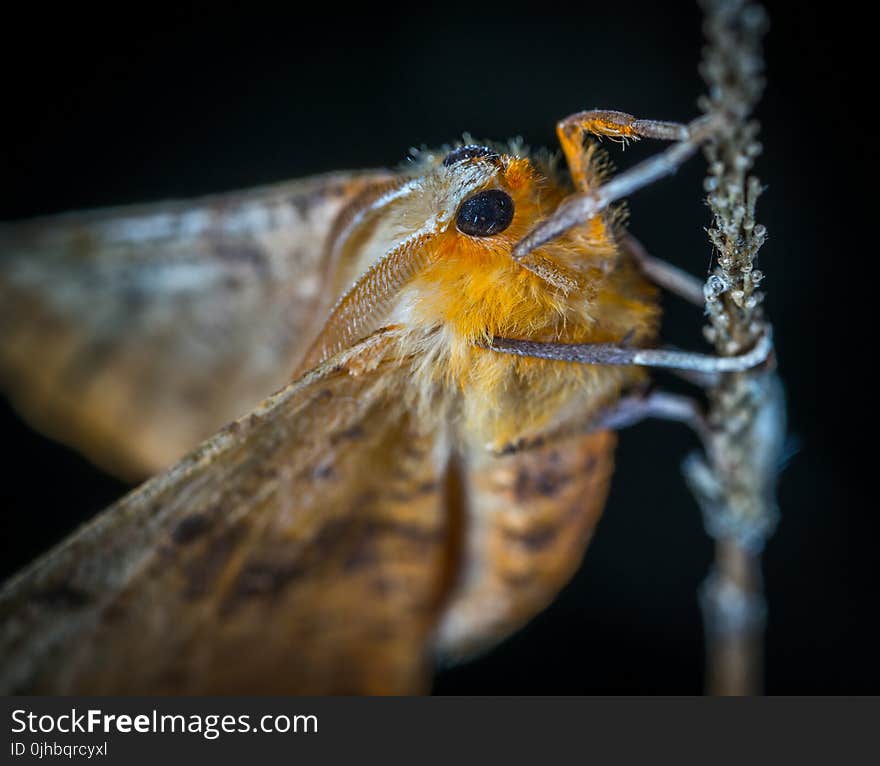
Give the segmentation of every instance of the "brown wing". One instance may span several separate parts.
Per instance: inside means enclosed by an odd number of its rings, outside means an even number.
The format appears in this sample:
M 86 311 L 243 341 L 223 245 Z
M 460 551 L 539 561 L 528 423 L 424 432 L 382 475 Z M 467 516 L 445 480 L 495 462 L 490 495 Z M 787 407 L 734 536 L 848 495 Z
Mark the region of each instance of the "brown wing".
M 401 368 L 382 365 L 371 371 L 371 353 L 386 337 L 379 333 L 267 400 L 254 413 L 229 426 L 172 469 L 133 492 L 7 584 L 0 595 L 0 689 L 7 692 L 70 693 L 412 693 L 426 689 L 429 638 L 450 583 L 449 529 L 445 512 L 444 457 L 400 403 Z
M 324 241 L 340 208 L 366 187 L 388 176 L 380 172 L 330 175 L 255 190 L 198 199 L 59 216 L 0 226 L 0 386 L 34 426 L 80 450 L 102 467 L 129 478 L 142 478 L 167 466 L 232 419 L 243 414 L 288 381 L 306 342 L 324 283 Z
M 437 631 L 436 648 L 442 661 L 457 661 L 480 652 L 516 631 L 548 605 L 576 572 L 604 506 L 613 469 L 613 458 L 616 436 L 610 431 L 556 437 L 525 450 L 502 456 L 475 452 L 463 477 L 463 494 L 468 500 L 468 527 L 457 586 Z

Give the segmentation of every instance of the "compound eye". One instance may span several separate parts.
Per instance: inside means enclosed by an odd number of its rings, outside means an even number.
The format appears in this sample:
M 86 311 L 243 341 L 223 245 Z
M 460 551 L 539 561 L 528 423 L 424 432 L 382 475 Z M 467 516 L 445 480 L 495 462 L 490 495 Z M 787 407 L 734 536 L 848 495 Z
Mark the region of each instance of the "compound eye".
M 443 159 L 443 165 L 448 167 L 464 160 L 479 157 L 485 157 L 490 158 L 497 157 L 496 153 L 487 147 L 474 144 L 469 144 L 453 150 Z
M 477 193 L 465 200 L 460 206 L 456 220 L 456 225 L 459 231 L 467 235 L 477 237 L 485 237 L 497 234 L 507 229 L 513 220 L 514 212 L 514 202 L 508 194 L 501 190 L 493 189 Z

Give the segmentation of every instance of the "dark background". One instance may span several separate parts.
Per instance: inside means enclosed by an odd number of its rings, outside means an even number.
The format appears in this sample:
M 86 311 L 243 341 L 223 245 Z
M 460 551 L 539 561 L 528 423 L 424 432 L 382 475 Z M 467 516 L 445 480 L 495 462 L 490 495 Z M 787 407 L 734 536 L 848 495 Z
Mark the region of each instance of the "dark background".
M 338 9 L 324 17 L 246 5 L 233 14 L 212 3 L 166 12 L 129 7 L 115 15 L 74 6 L 72 10 L 22 9 L 4 19 L 1 219 L 13 219 L 57 211 L 216 192 L 330 170 L 395 165 L 412 145 L 450 143 L 467 130 L 479 138 L 522 136 L 533 145 L 554 145 L 555 120 L 585 107 L 618 108 L 647 118 L 690 119 L 702 86 L 696 69 L 701 42 L 699 12 L 691 3 L 593 3 L 574 14 L 550 3 L 531 7 L 442 4 L 430 11 L 379 6 L 357 19 Z M 801 446 L 780 480 L 781 525 L 766 551 L 765 572 L 770 608 L 767 642 L 767 691 L 778 694 L 878 692 L 874 534 L 876 502 L 858 489 L 872 455 L 869 409 L 859 403 L 873 376 L 853 357 L 870 316 L 872 285 L 863 272 L 873 257 L 866 201 L 868 162 L 876 156 L 861 105 L 870 93 L 861 83 L 864 49 L 858 18 L 837 21 L 841 9 L 780 8 L 771 7 L 772 28 L 767 41 L 768 87 L 759 111 L 765 148 L 756 170 L 768 188 L 758 211 L 771 236 L 760 256 L 783 376 L 789 388 L 791 427 Z M 611 502 L 580 572 L 556 603 L 522 632 L 479 661 L 440 674 L 435 690 L 442 693 L 699 693 L 702 681 L 702 632 L 695 594 L 713 553 L 677 465 L 696 440 L 680 426 L 651 422 L 623 434 Z M 7 449 L 0 489 L 3 576 L 10 573 L 125 491 L 125 486 L 94 469 L 76 454 L 33 433 L 0 401 L 0 441 Z M 631 227 L 653 252 L 702 275 L 710 259 L 701 194 L 702 162 L 696 159 L 676 176 L 640 193 L 631 201 Z M 699 312 L 668 298 L 665 337 L 681 345 L 701 347 Z M 612 155 L 621 168 L 659 148 L 645 143 Z

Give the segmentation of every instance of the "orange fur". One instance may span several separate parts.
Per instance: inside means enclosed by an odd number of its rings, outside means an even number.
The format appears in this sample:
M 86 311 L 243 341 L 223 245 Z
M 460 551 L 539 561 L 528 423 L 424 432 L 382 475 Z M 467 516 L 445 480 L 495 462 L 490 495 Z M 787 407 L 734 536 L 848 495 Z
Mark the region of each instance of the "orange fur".
M 528 256 L 551 278 L 549 282 L 511 257 L 514 245 L 572 191 L 566 180 L 543 174 L 531 159 L 503 153 L 497 161 L 475 160 L 447 169 L 437 160 L 419 168 L 420 175 L 409 180 L 406 192 L 376 211 L 371 223 L 351 236 L 357 238 L 359 259 L 351 258 L 337 281 L 350 284 L 352 276 L 364 274 L 339 303 L 319 341 L 367 325 L 365 313 L 354 316 L 343 308 L 361 304 L 393 306 L 385 318 L 401 328 L 399 344 L 393 354 L 412 367 L 420 414 L 445 418 L 452 414 L 467 439 L 480 441 L 498 449 L 573 420 L 586 421 L 595 410 L 612 402 L 624 387 L 642 382 L 643 372 L 636 368 L 588 366 L 509 356 L 485 349 L 493 336 L 568 343 L 615 342 L 629 336 L 634 343 L 651 343 L 656 334 L 659 315 L 656 293 L 620 254 L 614 238 L 621 216 L 616 212 L 594 218 Z M 471 237 L 457 230 L 455 214 L 463 199 L 486 188 L 503 189 L 514 201 L 514 216 L 510 226 L 493 236 Z M 382 277 L 386 269 L 383 261 L 404 248 L 419 267 L 405 285 Z M 582 154 L 582 177 L 597 185 L 608 171 L 604 153 L 593 148 Z M 363 253 L 376 253 L 365 263 Z
M 611 402 L 624 386 L 642 381 L 642 371 L 634 368 L 604 368 L 501 355 L 480 347 L 494 336 L 574 343 L 615 342 L 630 334 L 634 342 L 650 342 L 654 338 L 659 317 L 655 291 L 644 282 L 630 263 L 622 261 L 613 238 L 613 221 L 598 217 L 539 251 L 536 256 L 575 279 L 578 288 L 565 294 L 516 262 L 509 254 L 516 242 L 559 203 L 569 190 L 539 174 L 527 159 L 510 159 L 495 182 L 515 199 L 514 223 L 497 236 L 476 239 L 463 235 L 451 226 L 441 233 L 433 247 L 429 266 L 415 279 L 414 321 L 420 326 L 443 326 L 445 347 L 432 357 L 430 379 L 454 384 L 465 400 L 465 424 L 495 449 L 538 433 L 568 414 L 572 403 L 582 418 Z M 598 166 L 593 177 L 601 177 L 602 169 Z

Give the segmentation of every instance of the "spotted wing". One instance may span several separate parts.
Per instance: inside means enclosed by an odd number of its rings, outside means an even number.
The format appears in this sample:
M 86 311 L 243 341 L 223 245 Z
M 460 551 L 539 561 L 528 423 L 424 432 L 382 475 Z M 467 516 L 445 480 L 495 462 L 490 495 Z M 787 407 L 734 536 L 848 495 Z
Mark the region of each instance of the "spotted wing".
M 233 423 L 167 472 L 137 489 L 5 585 L 0 596 L 0 689 L 10 693 L 413 693 L 427 689 L 430 638 L 451 583 L 450 531 L 445 506 L 445 459 L 432 434 L 423 432 L 401 403 L 402 368 L 369 362 L 382 334 L 365 341 L 267 400 L 253 413 Z
M 191 200 L 50 217 L 0 226 L 0 386 L 26 418 L 38 428 L 80 450 L 101 466 L 128 478 L 140 479 L 169 465 L 224 424 L 241 415 L 288 381 L 316 320 L 315 308 L 325 288 L 324 242 L 342 205 L 387 173 L 329 175 L 259 189 Z
M 443 662 L 455 662 L 478 654 L 513 633 L 549 605 L 578 569 L 604 507 L 610 485 L 616 436 L 612 432 L 602 431 L 554 437 L 512 454 L 498 456 L 480 451 L 472 452 L 462 476 L 463 494 L 467 499 L 467 529 L 457 577 L 457 588 L 436 632 L 435 650 Z

